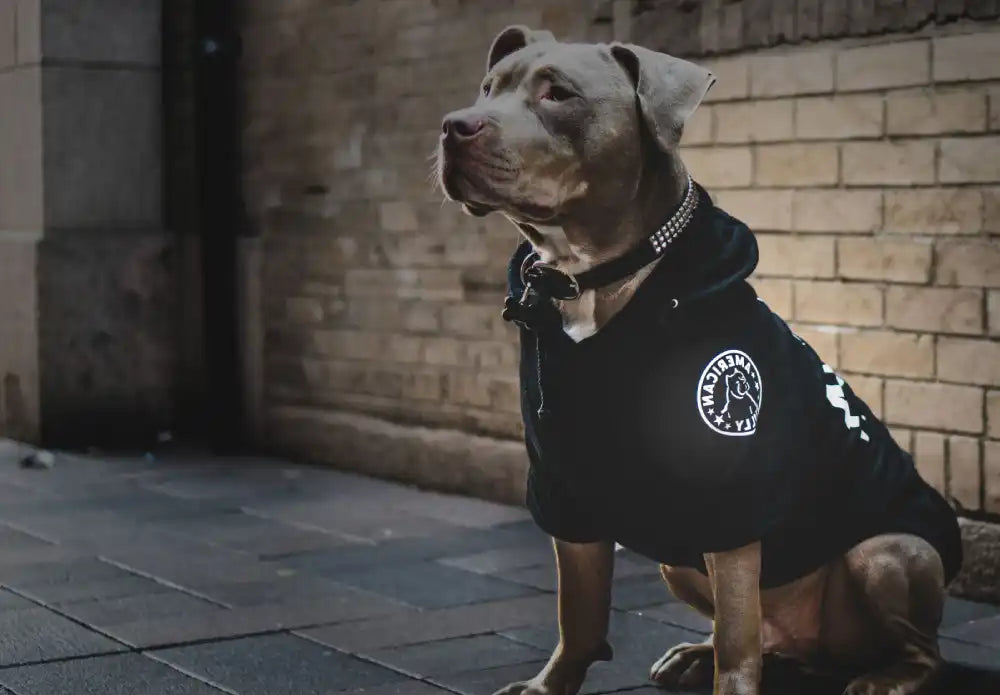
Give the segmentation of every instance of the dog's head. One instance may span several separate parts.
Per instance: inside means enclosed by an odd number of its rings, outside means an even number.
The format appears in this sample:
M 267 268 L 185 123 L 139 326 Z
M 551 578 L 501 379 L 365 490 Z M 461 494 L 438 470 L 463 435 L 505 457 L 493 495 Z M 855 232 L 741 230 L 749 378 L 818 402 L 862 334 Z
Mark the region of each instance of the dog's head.
M 448 197 L 465 205 L 467 211 L 478 216 L 498 209 L 517 221 L 555 225 L 600 210 L 620 209 L 634 199 L 651 151 L 673 157 L 685 122 L 715 80 L 709 71 L 686 61 L 629 44 L 570 44 L 557 42 L 550 33 L 515 25 L 502 31 L 493 41 L 478 98 L 472 106 L 448 114 L 443 121 L 438 152 L 439 181 Z

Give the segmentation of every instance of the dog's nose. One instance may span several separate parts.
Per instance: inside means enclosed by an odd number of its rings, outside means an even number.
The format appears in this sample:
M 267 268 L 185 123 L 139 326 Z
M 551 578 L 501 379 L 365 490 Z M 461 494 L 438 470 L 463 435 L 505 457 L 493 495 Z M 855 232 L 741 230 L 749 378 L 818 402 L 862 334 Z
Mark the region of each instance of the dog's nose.
M 453 115 L 445 118 L 442 125 L 442 132 L 446 139 L 456 143 L 465 140 L 471 139 L 480 133 L 485 126 L 486 122 L 484 118 L 466 115 Z

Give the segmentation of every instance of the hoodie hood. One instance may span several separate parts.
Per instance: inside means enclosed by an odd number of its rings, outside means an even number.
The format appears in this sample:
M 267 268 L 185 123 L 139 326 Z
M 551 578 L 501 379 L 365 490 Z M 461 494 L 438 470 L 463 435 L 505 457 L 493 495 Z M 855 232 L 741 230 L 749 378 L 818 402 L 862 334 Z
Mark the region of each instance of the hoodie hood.
M 714 205 L 706 191 L 698 184 L 699 206 L 688 227 L 676 240 L 647 279 L 637 288 L 636 293 L 621 313 L 650 315 L 661 315 L 679 307 L 711 299 L 739 286 L 753 273 L 758 261 L 758 246 L 753 232 L 743 223 Z M 526 289 L 520 275 L 520 269 L 524 260 L 532 251 L 531 243 L 524 241 L 518 246 L 508 265 L 508 296 L 518 299 Z M 542 313 L 558 320 L 558 313 L 552 305 L 550 310 Z

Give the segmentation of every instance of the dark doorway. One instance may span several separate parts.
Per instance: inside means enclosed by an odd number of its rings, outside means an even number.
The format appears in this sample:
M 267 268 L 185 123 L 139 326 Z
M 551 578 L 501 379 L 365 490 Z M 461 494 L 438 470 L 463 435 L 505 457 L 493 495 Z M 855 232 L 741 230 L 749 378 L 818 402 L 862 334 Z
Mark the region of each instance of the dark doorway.
M 208 444 L 219 451 L 231 451 L 239 446 L 241 438 L 241 377 L 238 340 L 237 281 L 237 243 L 243 227 L 240 168 L 240 132 L 238 101 L 238 63 L 240 50 L 235 0 L 200 0 L 195 3 L 196 54 L 195 77 L 197 137 L 198 197 L 202 243 L 202 269 L 204 300 L 205 383 L 206 393 L 202 410 L 203 420 L 202 434 Z

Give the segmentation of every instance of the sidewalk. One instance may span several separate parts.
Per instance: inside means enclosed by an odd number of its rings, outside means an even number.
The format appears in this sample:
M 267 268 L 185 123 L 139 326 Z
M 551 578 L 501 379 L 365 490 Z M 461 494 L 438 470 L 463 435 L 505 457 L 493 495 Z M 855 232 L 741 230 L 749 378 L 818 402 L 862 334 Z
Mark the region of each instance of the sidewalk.
M 96 458 L 60 455 L 51 470 L 20 468 L 20 448 L 0 440 L 0 630 L 0 693 L 22 695 L 322 695 L 347 692 L 374 695 L 489 694 L 509 681 L 535 674 L 556 640 L 553 562 L 549 545 L 523 510 L 428 492 L 333 471 L 270 460 Z M 650 664 L 675 642 L 700 640 L 711 626 L 683 605 L 673 602 L 652 563 L 622 551 L 617 561 L 612 636 L 616 660 L 592 667 L 584 693 L 660 693 L 645 681 Z M 941 648 L 953 663 L 943 693 L 966 695 L 1000 693 L 1000 608 L 951 599 L 947 608 Z M 765 693 L 840 693 L 843 684 L 809 681 L 776 665 L 766 670 Z

